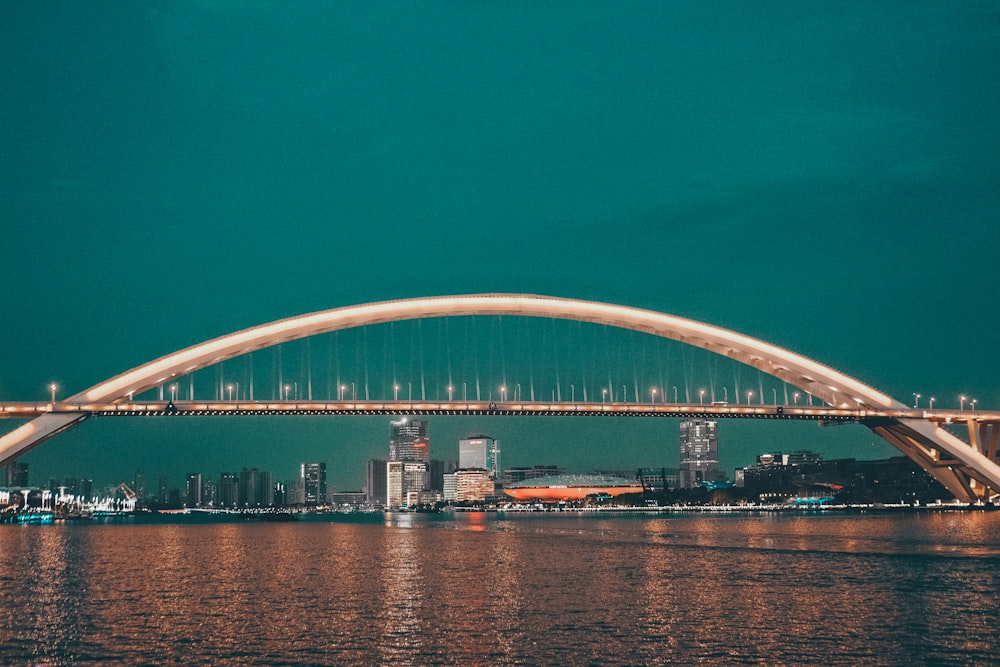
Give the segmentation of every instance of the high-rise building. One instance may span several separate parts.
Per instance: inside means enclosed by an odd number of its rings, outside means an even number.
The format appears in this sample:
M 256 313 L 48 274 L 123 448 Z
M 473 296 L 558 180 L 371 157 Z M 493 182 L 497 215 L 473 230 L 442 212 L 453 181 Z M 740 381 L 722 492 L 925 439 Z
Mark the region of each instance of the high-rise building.
M 456 472 L 452 472 L 443 474 L 443 497 L 444 501 L 457 501 L 457 487 Z
M 220 507 L 233 508 L 239 506 L 239 478 L 237 474 L 233 473 L 223 472 L 220 476 L 220 480 L 218 490 L 218 504 Z
M 679 488 L 696 488 L 704 482 L 715 482 L 723 479 L 719 465 L 718 454 L 717 421 L 696 419 L 682 421 L 680 425 L 680 451 Z
M 14 460 L 9 463 L 5 468 L 5 485 L 8 487 L 28 487 L 28 463 L 22 461 Z
M 202 483 L 202 495 L 201 499 L 202 507 L 218 507 L 218 485 L 214 480 L 207 476 L 203 476 Z
M 189 508 L 197 508 L 202 506 L 202 475 L 199 473 L 189 473 L 186 478 L 185 493 L 185 506 Z
M 386 466 L 386 487 L 387 491 L 385 504 L 390 507 L 398 507 L 407 503 L 408 494 L 421 491 L 425 486 L 424 482 L 427 474 L 427 464 L 419 461 L 387 461 Z
M 367 460 L 366 467 L 366 483 L 365 487 L 366 497 L 366 501 L 371 504 L 385 504 L 387 497 L 387 461 L 379 459 Z
M 474 435 L 459 441 L 459 469 L 484 469 L 489 471 L 491 477 L 496 478 L 499 467 L 499 456 L 500 452 L 497 439 L 484 435 Z
M 162 504 L 168 504 L 170 501 L 170 493 L 169 478 L 165 476 L 159 476 L 158 482 L 157 501 Z
M 303 492 L 303 502 L 307 505 L 314 505 L 325 504 L 327 501 L 327 488 L 326 463 L 301 463 L 300 479 Z
M 273 486 L 270 472 L 262 472 L 255 468 L 242 468 L 239 479 L 239 507 L 261 507 L 273 504 Z
M 444 485 L 444 475 L 455 471 L 458 465 L 455 461 L 444 461 L 436 459 L 432 459 L 428 465 L 429 473 L 428 489 L 439 493 L 443 493 Z
M 404 417 L 399 421 L 391 421 L 391 430 L 389 459 L 393 461 L 421 461 L 426 463 L 430 462 L 430 447 L 427 421 L 415 420 Z
M 260 471 L 257 476 L 256 497 L 258 506 L 265 507 L 270 507 L 274 505 L 274 490 L 273 474 L 269 471 Z
M 144 471 L 140 469 L 135 471 L 132 488 L 140 501 L 145 500 L 147 496 L 144 480 Z
M 240 471 L 239 482 L 239 498 L 238 505 L 241 507 L 253 506 L 257 504 L 256 499 L 257 475 L 258 470 L 255 468 L 250 469 L 244 468 Z

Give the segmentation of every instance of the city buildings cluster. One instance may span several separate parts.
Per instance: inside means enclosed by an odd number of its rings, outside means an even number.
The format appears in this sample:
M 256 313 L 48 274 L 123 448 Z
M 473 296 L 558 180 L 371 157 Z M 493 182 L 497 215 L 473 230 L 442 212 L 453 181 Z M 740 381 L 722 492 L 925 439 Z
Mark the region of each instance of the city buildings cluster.
M 924 470 L 905 457 L 862 462 L 851 459 L 824 461 L 821 455 L 807 450 L 761 454 L 755 464 L 737 470 L 730 482 L 719 466 L 717 422 L 703 419 L 683 420 L 679 427 L 679 468 L 635 468 L 593 471 L 589 476 L 567 476 L 564 468 L 548 464 L 502 469 L 498 439 L 477 433 L 458 441 L 458 461 L 432 458 L 428 421 L 404 417 L 389 423 L 388 458 L 367 460 L 363 490 L 334 492 L 328 488 L 326 462 L 302 462 L 296 478 L 277 482 L 270 471 L 244 467 L 238 472 L 222 472 L 216 479 L 193 471 L 186 476 L 183 488 L 172 487 L 166 477 L 160 477 L 155 488 L 148 488 L 143 471 L 137 471 L 130 485 L 124 483 L 103 492 L 151 508 L 193 508 L 242 509 L 295 506 L 316 507 L 351 505 L 392 508 L 438 507 L 444 504 L 500 503 L 529 497 L 536 488 L 538 499 L 560 498 L 558 490 L 574 485 L 605 501 L 617 494 L 653 495 L 663 502 L 708 501 L 710 491 L 730 501 L 773 502 L 777 500 L 870 502 L 875 501 L 930 502 L 950 497 Z M 46 486 L 29 487 L 27 462 L 14 461 L 3 469 L 0 505 L 43 506 L 45 498 L 94 498 L 93 481 L 85 478 L 51 479 Z

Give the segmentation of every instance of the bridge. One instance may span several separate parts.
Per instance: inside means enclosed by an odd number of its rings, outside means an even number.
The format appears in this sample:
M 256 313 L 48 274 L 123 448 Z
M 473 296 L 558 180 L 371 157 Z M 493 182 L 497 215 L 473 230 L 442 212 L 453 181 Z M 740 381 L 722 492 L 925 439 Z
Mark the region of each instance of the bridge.
M 856 422 L 864 425 L 918 463 L 960 501 L 977 502 L 1000 500 L 1000 465 L 996 462 L 1000 440 L 1000 414 L 973 410 L 919 411 L 849 376 L 809 358 L 744 334 L 664 313 L 611 304 L 544 296 L 509 294 L 482 294 L 407 299 L 350 306 L 298 316 L 239 331 L 180 350 L 132 369 L 57 403 L 0 403 L 0 417 L 33 419 L 0 438 L 0 465 L 92 416 L 292 415 L 297 414 L 468 414 L 741 418 L 772 419 L 809 419 L 833 423 Z M 617 401 L 599 403 L 509 401 L 503 392 L 500 401 L 477 402 L 375 401 L 136 401 L 143 392 L 163 387 L 177 378 L 257 350 L 329 332 L 390 322 L 473 315 L 493 315 L 575 320 L 646 333 L 712 352 L 768 374 L 822 401 L 822 406 L 777 405 L 752 404 L 748 395 L 746 405 L 656 403 L 654 393 L 648 403 Z M 969 436 L 968 444 L 943 427 L 950 424 L 965 426 Z
M 259 401 L 239 400 L 221 401 L 155 400 L 112 403 L 20 402 L 0 402 L 0 418 L 22 419 L 39 417 L 46 414 L 84 414 L 89 417 L 180 416 L 259 416 L 332 415 L 359 416 L 374 415 L 393 416 L 420 415 L 481 416 L 485 415 L 565 417 L 660 417 L 690 419 L 774 419 L 814 421 L 831 424 L 867 422 L 884 419 L 924 419 L 940 425 L 975 423 L 1000 423 L 1000 411 L 987 411 L 850 408 L 827 406 L 808 406 L 777 404 L 743 405 L 691 403 L 616 402 L 608 403 L 517 401 L 421 401 L 405 400 L 383 401 Z

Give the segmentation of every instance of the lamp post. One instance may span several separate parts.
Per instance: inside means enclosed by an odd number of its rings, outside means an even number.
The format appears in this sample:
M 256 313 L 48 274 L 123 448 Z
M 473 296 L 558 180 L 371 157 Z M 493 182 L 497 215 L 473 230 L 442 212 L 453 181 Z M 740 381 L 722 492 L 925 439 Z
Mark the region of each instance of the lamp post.
M 967 398 L 963 395 L 962 395 L 958 398 L 960 398 L 960 411 L 964 411 L 964 403 L 966 399 Z
M 651 396 L 651 404 L 655 404 L 655 398 L 657 393 L 657 389 L 654 387 L 655 388 L 651 388 L 650 392 Z
M 399 388 L 400 388 L 398 384 L 394 384 L 394 401 L 398 401 L 398 394 Z
M 754 393 L 752 390 L 748 390 L 750 391 L 747 391 L 747 405 L 750 406 Z
M 728 402 L 728 392 L 727 387 L 723 386 L 723 399 L 727 404 Z
M 284 390 L 284 400 L 288 402 L 289 396 L 290 385 L 286 384 L 285 384 L 283 388 Z
M 449 402 L 453 402 L 453 387 L 454 386 L 450 385 L 447 387 L 448 391 Z
M 171 402 L 176 401 L 178 384 L 174 383 L 171 386 Z
M 58 387 L 55 383 L 50 383 L 49 387 L 51 394 L 51 402 L 54 404 L 56 400 L 56 391 Z
M 571 383 L 571 402 L 575 404 L 575 385 Z
M 605 388 L 602 388 L 602 404 L 606 402 L 607 395 L 607 391 L 609 391 Z
M 977 399 L 971 399 L 970 403 L 971 405 L 971 410 L 975 412 L 976 408 Z
M 932 411 L 933 411 L 933 405 L 935 400 L 937 400 L 933 397 L 930 397 L 929 400 L 930 406 L 929 410 Z
M 793 395 L 793 400 L 795 405 L 797 406 L 800 394 L 798 393 L 800 392 L 794 392 Z
M 919 399 L 921 398 L 921 394 L 917 393 L 913 393 L 914 399 L 914 410 L 918 409 Z
M 623 391 L 622 398 L 623 402 L 627 402 L 627 389 L 625 384 L 623 384 L 622 387 Z
M 703 401 L 706 390 L 704 389 L 699 389 L 699 404 L 703 404 Z
M 463 402 L 467 402 L 467 383 L 463 381 L 463 392 L 462 394 L 463 398 Z
M 339 388 L 340 392 L 339 390 L 338 400 L 342 401 L 344 400 L 344 396 L 346 389 L 346 385 L 342 384 L 341 384 Z
M 673 394 L 673 399 L 674 397 L 673 403 L 676 404 L 678 403 L 678 390 L 676 386 L 672 386 Z
M 233 385 L 228 383 L 227 388 L 228 395 L 228 399 L 231 403 L 232 399 Z
M 501 384 L 500 389 L 501 401 L 504 402 L 506 401 L 506 386 Z
M 521 393 L 521 386 L 518 382 L 515 386 L 515 393 L 514 397 L 515 401 L 517 401 L 522 400 Z

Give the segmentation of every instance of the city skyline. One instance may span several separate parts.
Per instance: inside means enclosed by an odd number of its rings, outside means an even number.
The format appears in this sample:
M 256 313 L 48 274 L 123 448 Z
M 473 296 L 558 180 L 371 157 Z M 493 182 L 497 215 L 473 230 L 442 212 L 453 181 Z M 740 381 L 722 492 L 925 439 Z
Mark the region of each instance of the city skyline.
M 0 400 L 48 400 L 53 382 L 63 397 L 158 356 L 238 329 L 325 308 L 414 296 L 488 292 L 539 293 L 644 307 L 737 330 L 819 360 L 908 403 L 918 395 L 957 405 L 961 394 L 998 408 L 994 258 L 1000 249 L 1000 129 L 997 118 L 1000 32 L 988 9 L 977 7 L 777 4 L 720 8 L 692 3 L 640 3 L 626 9 L 585 2 L 570 13 L 554 7 L 396 7 L 391 21 L 375 7 L 61 6 L 9 3 L 0 8 L 0 37 L 9 50 L 0 80 L 14 94 L 0 110 L 4 134 L 0 162 L 0 283 L 6 288 L 0 341 Z M 140 467 L 185 475 L 186 460 L 220 471 L 228 460 L 253 461 L 278 473 L 277 455 L 354 470 L 381 453 L 382 428 L 376 420 L 256 419 L 215 421 L 92 420 L 25 455 L 38 472 L 88 464 L 114 478 Z M 676 422 L 454 420 L 434 427 L 451 440 L 480 431 L 501 437 L 507 462 L 565 460 L 570 467 L 612 467 L 607 442 L 634 460 L 654 459 L 675 434 Z M 725 470 L 779 445 L 875 459 L 894 452 L 862 428 L 725 423 L 720 457 Z M 507 354 L 543 345 L 547 334 L 537 330 Z M 374 345 L 350 350 L 375 365 L 384 353 Z M 448 340 L 474 348 L 479 338 L 455 329 Z M 500 372 L 481 376 L 484 392 L 500 389 Z M 503 365 L 505 358 L 486 349 L 480 361 Z M 611 359 L 631 375 L 630 360 L 615 351 Z

